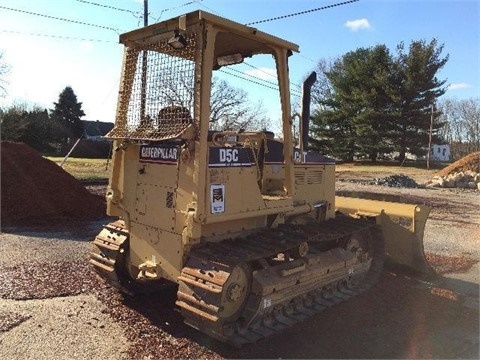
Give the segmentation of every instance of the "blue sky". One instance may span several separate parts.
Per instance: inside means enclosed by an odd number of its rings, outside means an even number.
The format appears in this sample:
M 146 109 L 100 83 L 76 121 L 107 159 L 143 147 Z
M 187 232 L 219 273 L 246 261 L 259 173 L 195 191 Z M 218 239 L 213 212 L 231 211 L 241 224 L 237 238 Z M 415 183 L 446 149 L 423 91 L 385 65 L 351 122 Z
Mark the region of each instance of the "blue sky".
M 143 0 L 0 0 L 0 48 L 11 67 L 9 77 L 8 96 L 0 100 L 0 106 L 7 106 L 15 102 L 27 102 L 51 108 L 65 86 L 72 86 L 89 120 L 114 121 L 123 47 L 118 44 L 118 34 L 142 26 Z M 298 44 L 301 54 L 295 54 L 290 61 L 291 84 L 299 84 L 321 58 L 333 59 L 358 48 L 384 44 L 392 51 L 402 41 L 407 45 L 413 40 L 437 38 L 440 44 L 445 44 L 444 55 L 449 54 L 449 60 L 438 76 L 450 85 L 445 97 L 461 99 L 480 97 L 480 0 L 361 0 L 345 5 L 254 25 L 259 29 Z M 247 0 L 149 0 L 150 23 L 199 9 L 242 23 L 248 23 L 309 10 L 341 2 L 343 0 L 267 0 L 263 1 Z M 230 82 L 249 91 L 251 98 L 262 100 L 269 111 L 276 112 L 270 100 L 276 97 L 274 90 L 256 89 L 251 84 L 233 77 Z M 254 72 L 249 66 L 238 69 L 261 78 L 265 78 L 271 67 L 261 60 L 248 62 L 263 70 Z M 64 18 L 72 21 L 62 21 L 51 17 Z

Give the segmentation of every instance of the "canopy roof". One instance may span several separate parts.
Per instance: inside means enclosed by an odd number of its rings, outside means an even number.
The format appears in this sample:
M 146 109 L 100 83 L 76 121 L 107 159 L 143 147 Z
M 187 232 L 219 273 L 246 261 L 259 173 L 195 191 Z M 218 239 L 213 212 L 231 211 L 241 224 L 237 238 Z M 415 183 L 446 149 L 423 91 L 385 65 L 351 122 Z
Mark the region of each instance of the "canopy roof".
M 180 29 L 180 32 L 189 28 L 196 24 L 203 22 L 213 25 L 220 32 L 216 38 L 215 49 L 215 57 L 229 55 L 235 53 L 241 53 L 245 58 L 255 54 L 268 54 L 272 53 L 272 48 L 281 48 L 297 52 L 299 50 L 298 45 L 260 31 L 255 28 L 240 24 L 203 11 L 198 10 L 193 12 L 158 23 L 131 31 L 120 35 L 120 42 L 126 45 L 148 49 L 154 44 L 165 41 L 172 37 L 174 31 Z

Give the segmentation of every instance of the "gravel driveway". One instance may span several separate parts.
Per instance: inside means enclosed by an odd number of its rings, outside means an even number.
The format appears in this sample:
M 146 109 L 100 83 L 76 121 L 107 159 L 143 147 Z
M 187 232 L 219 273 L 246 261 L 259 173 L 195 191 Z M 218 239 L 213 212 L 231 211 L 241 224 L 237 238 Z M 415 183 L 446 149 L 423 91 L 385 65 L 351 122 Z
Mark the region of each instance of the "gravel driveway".
M 479 358 L 479 275 L 480 245 L 480 193 L 470 191 L 411 189 L 397 189 L 339 181 L 337 190 L 371 192 L 400 196 L 405 201 L 424 203 L 433 208 L 425 232 L 425 251 L 440 260 L 436 266 L 442 274 L 435 280 L 418 279 L 386 270 L 378 285 L 368 292 L 313 317 L 281 334 L 241 349 L 234 349 L 219 343 L 184 325 L 181 316 L 174 306 L 175 289 L 168 289 L 154 296 L 124 298 L 115 291 L 99 283 L 93 275 L 87 262 L 90 241 L 101 227 L 102 222 L 77 223 L 72 226 L 30 229 L 6 228 L 0 236 L 0 359 L 67 359 L 178 358 L 455 358 Z

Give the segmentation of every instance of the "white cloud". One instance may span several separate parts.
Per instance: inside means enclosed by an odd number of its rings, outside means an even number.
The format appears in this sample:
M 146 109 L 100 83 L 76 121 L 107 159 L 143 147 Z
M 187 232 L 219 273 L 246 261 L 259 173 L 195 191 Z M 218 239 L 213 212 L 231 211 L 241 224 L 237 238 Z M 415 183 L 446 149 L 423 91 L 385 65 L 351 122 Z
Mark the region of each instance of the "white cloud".
M 248 75 L 259 78 L 263 80 L 270 80 L 276 79 L 276 70 L 271 68 L 264 67 L 260 67 L 260 68 L 249 70 L 245 72 Z
M 367 29 L 367 30 L 372 28 L 368 20 L 364 18 L 361 19 L 351 20 L 350 20 L 345 23 L 345 26 L 349 28 L 349 29 L 353 31 L 357 31 Z
M 449 85 L 448 90 L 455 90 L 471 88 L 473 86 L 470 84 L 466 83 L 462 82 L 464 83 L 457 83 L 451 84 Z

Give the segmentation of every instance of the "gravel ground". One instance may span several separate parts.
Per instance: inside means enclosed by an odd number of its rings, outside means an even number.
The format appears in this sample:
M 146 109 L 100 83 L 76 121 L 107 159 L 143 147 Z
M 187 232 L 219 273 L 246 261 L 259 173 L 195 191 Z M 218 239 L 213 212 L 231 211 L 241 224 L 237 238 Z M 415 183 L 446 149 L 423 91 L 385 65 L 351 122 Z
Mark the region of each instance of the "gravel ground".
M 425 231 L 425 248 L 429 258 L 441 275 L 437 279 L 425 281 L 404 274 L 385 271 L 378 285 L 369 291 L 280 334 L 239 350 L 221 344 L 186 326 L 174 305 L 176 288 L 167 289 L 158 295 L 125 298 L 96 280 L 87 262 L 89 242 L 101 227 L 102 222 L 76 223 L 68 227 L 26 229 L 6 228 L 0 236 L 0 359 L 61 359 L 202 358 L 206 359 L 229 358 L 479 358 L 479 288 L 480 232 L 480 193 L 442 189 L 438 190 L 390 188 L 359 183 L 346 178 L 336 184 L 339 191 L 369 192 L 399 197 L 402 201 L 428 204 L 433 209 Z M 93 192 L 101 193 L 103 189 L 96 187 Z
M 55 232 L 53 231 L 47 232 L 44 228 L 42 232 L 36 232 L 32 231 L 19 233 L 2 233 L 0 245 L 0 266 L 14 266 L 32 262 L 46 262 L 56 260 L 72 261 L 85 259 L 89 244 L 86 238 L 74 238 L 76 234 L 69 232 Z M 68 246 L 64 246 L 67 242 Z
M 61 227 L 54 230 L 43 228 L 31 228 L 26 231 L 19 229 L 2 229 L 13 233 L 4 232 L 0 236 L 0 359 L 98 359 L 120 359 L 130 346 L 120 325 L 115 322 L 98 299 L 97 292 L 104 288 L 93 275 L 87 261 L 90 239 L 96 233 L 102 222 L 98 222 L 76 223 L 74 232 Z
M 110 316 L 102 311 L 101 305 L 94 295 L 90 294 L 37 300 L 18 301 L 0 299 L 0 317 L 6 315 L 13 316 L 17 319 L 9 330 L 0 331 L 0 358 L 5 359 L 118 359 L 128 349 L 129 345 L 119 324 L 113 322 Z

